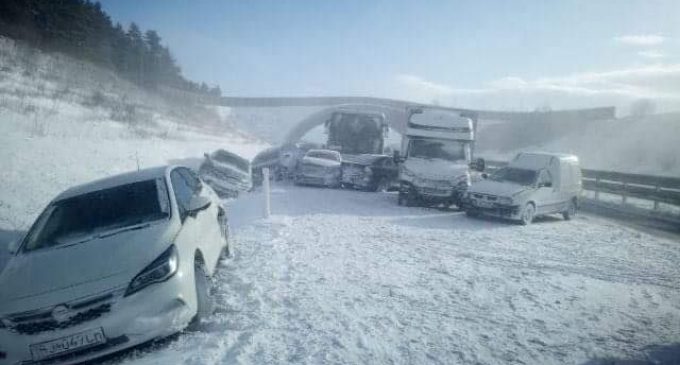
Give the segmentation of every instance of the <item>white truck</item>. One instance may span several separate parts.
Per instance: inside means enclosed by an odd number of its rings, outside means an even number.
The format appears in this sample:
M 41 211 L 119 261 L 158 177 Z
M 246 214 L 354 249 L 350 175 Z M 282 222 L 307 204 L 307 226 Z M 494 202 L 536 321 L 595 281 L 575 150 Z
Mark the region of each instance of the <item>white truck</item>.
M 501 168 L 485 180 L 474 183 L 468 190 L 463 201 L 465 210 L 469 217 L 484 214 L 517 220 L 524 225 L 530 224 L 536 216 L 555 213 L 561 213 L 565 219 L 569 220 L 575 215 L 579 206 L 579 198 L 582 186 L 581 179 L 581 171 L 578 158 L 572 155 L 549 153 L 520 153 L 505 167 Z
M 424 205 L 460 205 L 460 199 L 471 183 L 470 169 L 483 170 L 484 162 L 481 158 L 472 163 L 474 148 L 474 116 L 470 117 L 450 109 L 433 107 L 410 108 L 406 132 L 402 137 L 401 155 L 395 154 L 395 159 L 400 162 L 398 204 L 407 206 Z

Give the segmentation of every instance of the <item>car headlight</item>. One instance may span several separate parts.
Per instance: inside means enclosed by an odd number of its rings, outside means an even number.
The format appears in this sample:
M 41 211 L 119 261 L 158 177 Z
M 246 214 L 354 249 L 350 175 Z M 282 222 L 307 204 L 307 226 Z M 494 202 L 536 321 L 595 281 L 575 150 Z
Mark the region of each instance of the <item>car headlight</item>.
M 459 176 L 455 178 L 452 184 L 455 187 L 465 187 L 470 186 L 470 175 L 466 173 L 465 175 Z
M 402 166 L 401 173 L 406 176 L 412 178 L 416 176 L 415 174 L 405 167 Z
M 371 174 L 372 172 L 372 168 L 370 166 L 366 166 L 368 167 L 365 167 L 364 172 L 367 174 Z
M 164 252 L 136 276 L 131 282 L 126 291 L 125 296 L 130 295 L 150 285 L 168 280 L 170 278 L 177 272 L 179 264 L 178 252 L 175 245 L 173 244 Z
M 499 197 L 498 199 L 498 203 L 505 205 L 512 205 L 513 201 L 513 199 L 509 197 Z

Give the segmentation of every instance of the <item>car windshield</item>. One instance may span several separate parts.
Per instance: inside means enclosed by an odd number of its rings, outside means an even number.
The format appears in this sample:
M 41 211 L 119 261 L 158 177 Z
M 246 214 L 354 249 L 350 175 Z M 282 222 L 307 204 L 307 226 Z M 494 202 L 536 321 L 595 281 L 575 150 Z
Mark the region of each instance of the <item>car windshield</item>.
M 76 243 L 88 240 L 95 236 L 109 231 L 165 218 L 169 216 L 169 207 L 166 189 L 162 179 L 137 182 L 81 195 L 54 202 L 43 213 L 27 236 L 23 250 L 26 252 L 44 248 Z
M 527 169 L 511 168 L 502 168 L 490 176 L 491 180 L 502 182 L 509 182 L 527 186 L 535 183 L 538 172 L 539 171 Z
M 319 151 L 311 151 L 307 153 L 307 157 L 317 158 L 335 161 L 338 161 L 338 157 L 336 154 L 327 152 Z
M 408 156 L 412 157 L 430 159 L 440 159 L 450 161 L 454 161 L 465 160 L 465 143 L 460 141 L 451 140 L 425 139 L 415 139 L 410 142 Z

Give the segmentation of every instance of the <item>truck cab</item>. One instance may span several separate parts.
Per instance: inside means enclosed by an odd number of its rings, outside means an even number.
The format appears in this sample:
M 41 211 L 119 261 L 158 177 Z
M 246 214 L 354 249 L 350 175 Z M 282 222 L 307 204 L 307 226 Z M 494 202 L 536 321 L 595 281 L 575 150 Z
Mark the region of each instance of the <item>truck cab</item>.
M 474 127 L 472 119 L 452 110 L 430 107 L 410 109 L 406 133 L 403 135 L 401 148 L 403 155 L 397 157 L 400 163 L 399 180 L 399 205 L 460 205 L 460 199 L 470 184 L 470 170 L 474 147 Z
M 579 198 L 581 191 L 581 171 L 578 158 L 572 154 L 538 153 L 520 153 L 506 166 L 493 173 L 488 179 L 475 183 L 469 188 L 464 200 L 464 208 L 469 216 L 476 216 L 482 214 L 492 215 L 516 220 L 525 225 L 530 224 L 536 216 L 557 213 L 561 213 L 566 220 L 573 218 L 577 212 L 579 205 Z

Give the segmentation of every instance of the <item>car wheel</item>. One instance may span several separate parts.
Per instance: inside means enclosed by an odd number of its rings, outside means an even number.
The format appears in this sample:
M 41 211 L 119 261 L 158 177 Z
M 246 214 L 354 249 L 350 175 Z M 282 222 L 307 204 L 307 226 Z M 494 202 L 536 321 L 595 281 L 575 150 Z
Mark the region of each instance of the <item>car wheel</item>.
M 398 194 L 398 205 L 401 206 L 406 206 L 408 197 L 407 198 L 407 193 L 400 191 Z
M 203 263 L 197 260 L 194 265 L 197 311 L 189 327 L 190 330 L 197 330 L 201 321 L 209 317 L 214 312 L 214 299 L 211 294 L 211 288 L 210 279 L 206 271 Z
M 466 215 L 467 216 L 471 218 L 476 218 L 480 216 L 480 213 L 476 210 L 469 209 L 465 211 Z
M 569 220 L 573 219 L 576 216 L 577 212 L 577 208 L 575 200 L 571 200 L 568 207 L 566 211 L 562 213 L 563 217 L 565 220 Z
M 535 214 L 535 207 L 533 203 L 527 203 L 524 208 L 521 214 L 520 221 L 521 225 L 527 225 L 531 224 L 534 218 Z
M 387 178 L 381 178 L 377 184 L 376 185 L 374 191 L 377 192 L 386 192 L 389 188 L 389 182 Z

